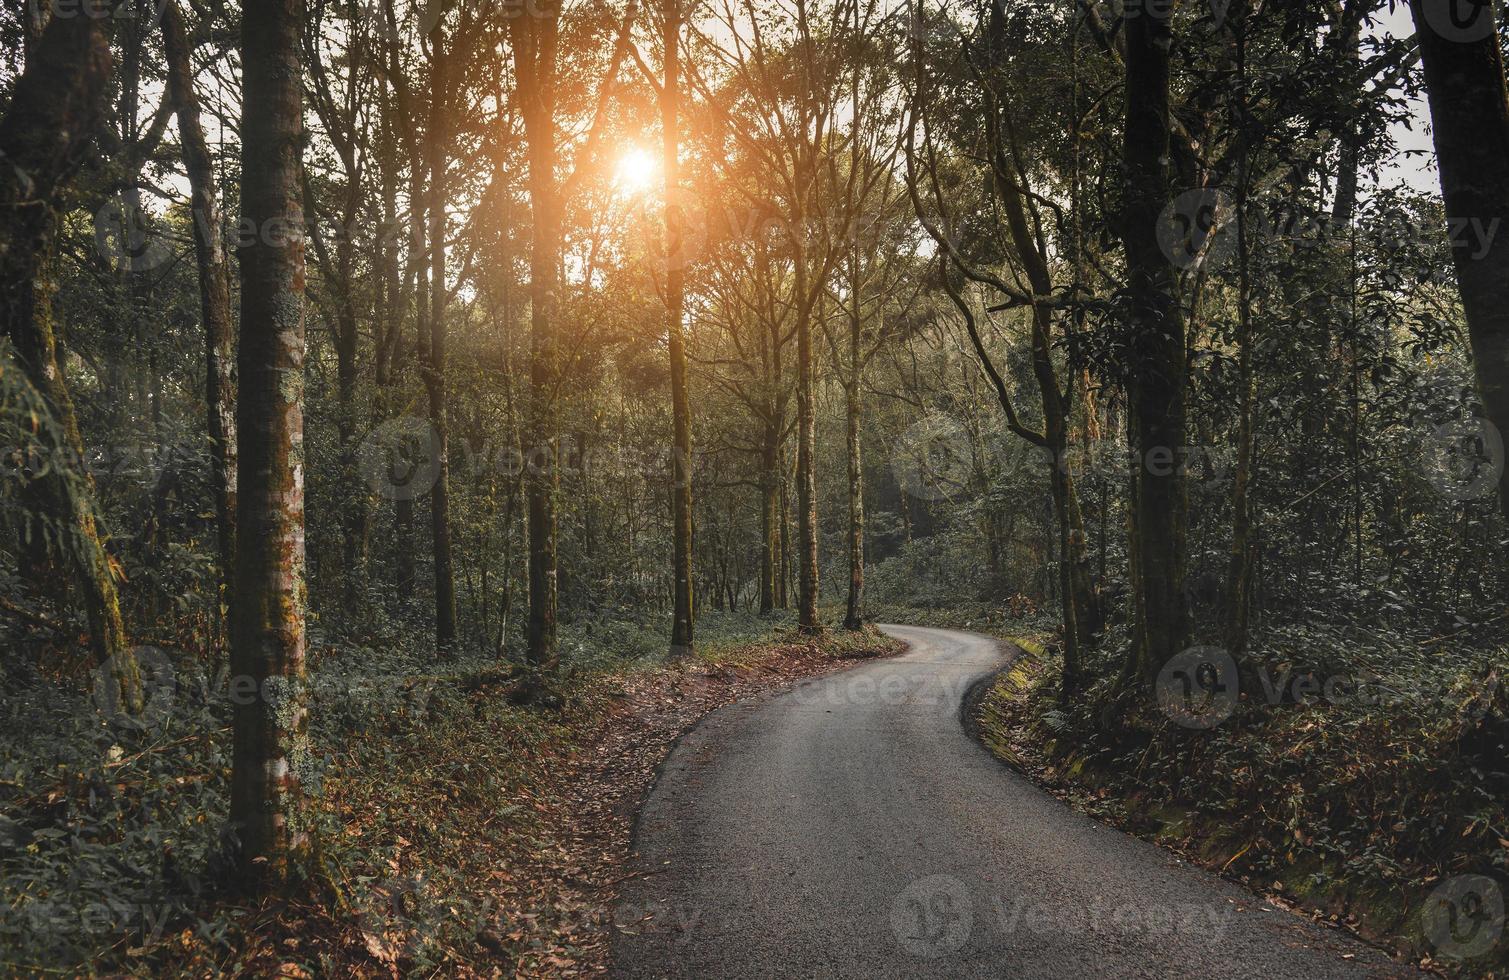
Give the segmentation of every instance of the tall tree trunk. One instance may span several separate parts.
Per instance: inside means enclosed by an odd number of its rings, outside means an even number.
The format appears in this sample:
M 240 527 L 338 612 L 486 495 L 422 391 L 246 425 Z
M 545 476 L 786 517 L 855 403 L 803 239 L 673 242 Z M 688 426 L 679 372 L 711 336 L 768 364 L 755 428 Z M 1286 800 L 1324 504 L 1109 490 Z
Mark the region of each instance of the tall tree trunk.
M 1500 441 L 1509 436 L 1509 233 L 1509 104 L 1493 3 L 1467 5 L 1471 22 L 1452 29 L 1458 6 L 1453 0 L 1411 0 L 1431 113 L 1433 135 L 1456 272 L 1469 333 L 1478 393 L 1486 419 L 1496 430 Z M 1509 470 L 1500 456 L 1498 484 L 1500 509 L 1509 518 Z
M 250 881 L 284 882 L 307 839 L 301 825 L 301 776 L 307 763 L 305 649 L 306 589 L 305 582 L 303 413 L 305 337 L 304 314 L 305 272 L 301 186 L 302 108 L 300 45 L 303 9 L 300 0 L 262 0 L 245 8 L 242 31 L 243 226 L 255 230 L 241 245 L 241 339 L 239 353 L 238 443 L 241 453 L 235 588 L 232 619 L 233 766 L 230 814 L 241 871 Z
M 809 293 L 805 250 L 798 248 L 794 263 L 795 285 L 798 306 L 796 327 L 798 374 L 797 396 L 798 420 L 797 472 L 799 572 L 798 619 L 801 630 L 810 632 L 822 629 L 818 612 L 819 573 L 818 554 L 818 507 L 815 472 L 815 402 L 813 368 L 812 324 L 815 296 Z M 805 227 L 801 219 L 794 222 L 796 228 Z
M 358 201 L 353 200 L 344 212 L 345 229 L 340 234 L 336 250 L 334 283 L 340 294 L 336 301 L 334 340 L 337 363 L 337 396 L 336 419 L 342 482 L 348 496 L 339 503 L 344 566 L 342 575 L 347 611 L 357 610 L 363 592 L 365 557 L 362 549 L 367 518 L 367 496 L 362 484 L 358 458 L 357 411 L 358 361 L 360 342 L 357 313 L 353 295 L 354 238 L 350 230 L 356 221 Z
M 759 611 L 767 615 L 780 605 L 781 545 L 780 523 L 782 519 L 779 431 L 770 420 L 765 420 L 763 433 L 760 474 L 762 534 Z
M 1135 543 L 1136 630 L 1127 675 L 1136 685 L 1150 684 L 1165 662 L 1183 648 L 1189 627 L 1184 594 L 1187 507 L 1180 455 L 1184 443 L 1186 361 L 1183 317 L 1175 293 L 1174 270 L 1158 244 L 1157 225 L 1169 197 L 1170 77 L 1171 26 L 1166 17 L 1143 15 L 1126 20 L 1126 119 L 1124 162 L 1126 184 L 1122 234 L 1126 253 L 1131 366 L 1128 382 L 1129 410 L 1135 465 L 1133 508 Z
M 59 360 L 51 315 L 53 286 L 44 270 L 56 229 L 53 207 L 60 186 L 80 161 L 85 145 L 100 123 L 112 59 L 101 24 L 91 17 L 54 16 L 41 35 L 12 91 L 9 105 L 0 127 L 0 259 L 0 326 L 11 339 L 24 375 L 43 400 L 53 419 L 37 431 L 43 445 L 51 455 L 28 497 L 47 512 L 57 528 L 72 534 L 65 550 L 84 603 L 93 655 L 109 673 L 123 711 L 135 714 L 142 706 L 138 665 L 129 649 L 112 567 L 96 526 L 92 480 L 84 466 L 83 442 Z M 79 468 L 76 481 L 64 471 Z
M 858 368 L 860 355 L 859 348 L 858 301 L 856 296 L 855 312 L 851 321 L 851 365 L 855 373 L 845 385 L 849 536 L 849 584 L 844 625 L 847 630 L 858 630 L 864 626 L 865 554 L 864 544 L 865 524 L 863 489 L 863 469 Z
M 527 145 L 532 233 L 530 268 L 531 328 L 531 363 L 524 452 L 527 461 L 542 453 L 545 458 L 543 465 L 530 465 L 527 479 L 529 614 L 526 635 L 526 658 L 538 677 L 552 674 L 556 665 L 557 598 L 556 499 L 559 475 L 553 388 L 559 371 L 556 332 L 560 286 L 562 239 L 557 166 L 555 116 L 559 6 L 550 0 L 530 17 L 516 17 L 509 20 Z
M 678 0 L 666 0 L 663 21 L 664 76 L 661 92 L 666 235 L 666 271 L 665 292 L 673 426 L 672 508 L 673 530 L 674 593 L 671 647 L 674 656 L 689 655 L 693 652 L 694 615 L 693 602 L 693 476 L 692 443 L 684 330 L 683 210 L 679 199 L 679 78 L 681 17 Z
M 373 266 L 376 271 L 377 332 L 374 361 L 374 377 L 376 388 L 372 423 L 374 427 L 393 417 L 397 411 L 400 365 L 403 349 L 403 306 L 407 298 L 407 288 L 402 283 L 399 259 L 399 228 L 397 224 L 398 158 L 392 147 L 392 100 L 384 90 L 380 118 L 379 153 L 375 156 L 380 175 L 380 229 L 374 240 Z M 412 516 L 412 501 L 398 500 L 395 504 L 395 522 L 399 521 L 396 511 L 408 502 Z M 370 536 L 373 522 L 369 517 L 364 526 L 364 534 Z M 364 501 L 364 510 L 370 515 L 371 500 Z M 366 554 L 369 546 L 364 542 L 362 552 Z
M 763 615 L 787 606 L 785 584 L 785 530 L 786 508 L 784 481 L 784 464 L 781 444 L 785 425 L 784 398 L 780 388 L 782 380 L 782 343 L 780 322 L 773 316 L 764 324 L 766 349 L 762 353 L 762 363 L 766 372 L 764 379 L 766 416 L 763 421 L 761 470 L 763 546 L 761 560 L 761 586 L 760 610 Z
M 212 483 L 217 525 L 218 556 L 224 597 L 228 602 L 234 563 L 237 452 L 236 448 L 233 328 L 230 311 L 230 272 L 222 236 L 222 225 L 214 166 L 200 118 L 200 105 L 192 83 L 191 51 L 178 3 L 169 0 L 162 9 L 164 45 L 168 67 L 168 93 L 175 106 L 191 194 L 193 235 L 198 272 L 205 347 L 206 402 L 212 466 Z
M 425 181 L 426 168 L 422 152 L 415 144 L 409 155 L 409 226 L 410 248 L 409 261 L 413 268 L 415 287 L 415 335 L 414 360 L 422 375 L 429 357 L 428 343 L 430 314 Z M 406 609 L 413 601 L 416 589 L 415 504 L 412 494 L 403 494 L 395 503 L 395 519 L 397 530 L 395 573 L 397 590 L 400 602 Z
M 788 478 L 791 470 L 783 452 L 779 491 L 780 505 L 779 526 L 778 530 L 780 567 L 778 579 L 779 588 L 778 603 L 780 609 L 790 609 L 793 580 L 790 533 L 790 482 Z
M 426 133 L 429 170 L 428 206 L 430 230 L 431 285 L 430 349 L 425 376 L 431 422 L 437 434 L 438 468 L 431 494 L 431 506 L 436 610 L 435 625 L 437 646 L 444 650 L 455 643 L 457 615 L 449 518 L 448 430 L 445 390 L 446 303 L 448 298 L 445 276 L 446 188 L 446 101 L 449 96 L 443 24 L 437 22 L 430 36 L 433 67 L 429 122 Z
M 1236 27 L 1237 68 L 1240 92 L 1237 126 L 1241 142 L 1237 210 L 1239 294 L 1238 366 L 1239 412 L 1237 455 L 1232 494 L 1233 524 L 1227 579 L 1225 644 L 1232 656 L 1241 656 L 1247 645 L 1250 621 L 1251 576 L 1253 551 L 1250 494 L 1254 463 L 1254 408 L 1256 388 L 1253 366 L 1253 335 L 1250 254 L 1247 220 L 1250 175 L 1246 131 L 1246 14 Z M 1351 194 L 1355 194 L 1356 159 L 1353 148 Z

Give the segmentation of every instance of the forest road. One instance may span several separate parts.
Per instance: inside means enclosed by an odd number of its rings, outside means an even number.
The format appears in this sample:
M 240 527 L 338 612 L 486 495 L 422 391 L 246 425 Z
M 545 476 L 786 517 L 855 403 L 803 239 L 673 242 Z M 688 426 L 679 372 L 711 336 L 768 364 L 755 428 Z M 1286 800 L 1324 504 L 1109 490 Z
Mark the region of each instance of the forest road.
M 1086 818 L 1006 768 L 961 727 L 961 702 L 972 683 L 999 668 L 1008 655 L 993 639 L 965 632 L 886 625 L 885 631 L 911 644 L 903 655 L 810 680 L 776 697 L 730 705 L 710 714 L 674 747 L 639 817 L 631 874 L 615 914 L 611 974 L 622 977 L 1191 977 L 1366 977 L 1419 975 L 1345 934 L 1316 926 L 1157 847 Z

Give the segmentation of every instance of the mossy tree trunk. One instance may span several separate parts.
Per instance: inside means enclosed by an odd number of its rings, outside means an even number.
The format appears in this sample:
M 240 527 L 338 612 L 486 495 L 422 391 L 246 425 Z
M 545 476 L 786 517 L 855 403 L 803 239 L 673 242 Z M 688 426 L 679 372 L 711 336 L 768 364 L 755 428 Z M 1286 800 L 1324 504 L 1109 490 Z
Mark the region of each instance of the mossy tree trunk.
M 277 884 L 290 878 L 307 838 L 301 828 L 301 781 L 307 758 L 303 416 L 305 337 L 304 309 L 305 269 L 301 168 L 303 138 L 300 45 L 303 11 L 301 0 L 260 0 L 245 7 L 243 22 L 242 191 L 240 392 L 237 415 L 240 454 L 235 587 L 232 608 L 233 765 L 230 814 L 237 862 L 248 884 Z
M 55 287 L 45 272 L 57 225 L 53 209 L 60 186 L 81 160 L 84 148 L 100 122 L 112 58 L 101 24 L 92 18 L 54 16 L 42 33 L 13 89 L 9 107 L 0 125 L 0 217 L 0 326 L 10 338 L 23 371 L 53 417 L 37 427 L 40 442 L 51 456 L 28 494 L 58 533 L 68 536 L 63 546 L 84 604 L 94 657 L 109 671 L 123 710 L 133 714 L 142 707 L 139 669 L 129 649 L 112 564 L 102 542 L 95 516 L 92 481 L 84 467 L 84 451 L 73 403 L 62 372 L 52 320 L 51 297 Z

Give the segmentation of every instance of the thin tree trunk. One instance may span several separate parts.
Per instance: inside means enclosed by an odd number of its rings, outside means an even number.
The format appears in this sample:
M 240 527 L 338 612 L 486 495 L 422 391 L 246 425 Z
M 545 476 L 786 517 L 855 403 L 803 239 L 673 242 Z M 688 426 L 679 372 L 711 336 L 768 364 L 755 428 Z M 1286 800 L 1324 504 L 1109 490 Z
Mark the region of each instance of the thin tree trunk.
M 1245 131 L 1246 121 L 1246 22 L 1245 15 L 1237 27 L 1237 59 L 1239 84 L 1242 88 L 1238 121 L 1241 150 L 1237 212 L 1239 293 L 1238 380 L 1240 391 L 1237 456 L 1232 495 L 1233 523 L 1227 580 L 1225 645 L 1232 656 L 1241 656 L 1247 645 L 1250 621 L 1251 575 L 1253 546 L 1250 495 L 1253 466 L 1255 380 L 1253 366 L 1253 330 L 1247 209 L 1249 189 L 1248 152 Z
M 443 650 L 455 643 L 457 614 L 449 518 L 448 429 L 445 390 L 446 303 L 448 296 L 445 277 L 446 155 L 445 103 L 448 97 L 443 25 L 437 22 L 431 34 L 433 69 L 429 124 L 426 135 L 428 140 L 431 285 L 430 346 L 426 376 L 430 418 L 437 435 L 438 469 L 431 495 L 431 506 L 436 609 L 435 624 L 437 646 Z
M 858 630 L 864 626 L 865 556 L 864 540 L 865 524 L 863 489 L 863 469 L 858 382 L 857 375 L 845 387 L 848 485 L 849 547 L 849 563 L 850 575 L 844 627 L 849 630 Z M 851 346 L 851 356 L 858 357 L 858 328 L 856 324 L 851 335 L 856 340 Z
M 800 629 L 810 632 L 822 629 L 818 612 L 819 573 L 818 554 L 818 507 L 815 471 L 815 405 L 812 339 L 813 298 L 809 298 L 805 251 L 799 248 L 794 262 L 795 288 L 797 297 L 798 423 L 797 471 L 799 571 L 798 616 Z M 795 227 L 803 227 L 802 220 L 796 220 Z
M 83 440 L 58 357 L 50 300 L 55 287 L 45 271 L 56 228 L 53 206 L 61 184 L 79 163 L 88 140 L 100 122 L 112 57 L 101 25 L 92 18 L 54 16 L 43 32 L 14 87 L 0 132 L 0 238 L 0 325 L 11 339 L 23 373 L 42 398 L 53 419 L 38 428 L 38 436 L 53 457 L 27 496 L 47 512 L 57 527 L 73 537 L 64 549 L 81 593 L 90 630 L 91 649 L 98 663 L 107 668 L 122 710 L 134 714 L 142 708 L 139 669 L 129 649 L 112 567 L 95 522 L 92 480 L 84 467 Z M 70 480 L 65 469 L 79 469 L 77 481 Z
M 422 153 L 417 146 L 411 146 L 409 190 L 410 218 L 410 263 L 414 266 L 415 296 L 415 363 L 422 374 L 429 357 L 430 279 L 427 264 L 428 232 L 426 219 L 425 164 Z M 404 494 L 395 503 L 395 521 L 397 525 L 395 574 L 397 591 L 401 604 L 406 608 L 412 604 L 416 590 L 415 504 L 412 494 Z
M 664 76 L 661 93 L 666 234 L 666 272 L 665 293 L 673 425 L 672 491 L 674 591 L 671 651 L 673 656 L 691 655 L 694 641 L 693 578 L 693 488 L 692 443 L 684 330 L 683 214 L 677 194 L 679 187 L 679 78 L 681 18 L 677 0 L 666 0 L 663 21 Z
M 243 225 L 255 231 L 241 247 L 241 340 L 239 354 L 238 442 L 241 452 L 236 577 L 232 621 L 233 766 L 230 814 L 241 870 L 249 881 L 286 882 L 307 839 L 302 827 L 301 776 L 306 765 L 304 475 L 303 431 L 304 299 L 305 274 L 300 154 L 303 140 L 300 47 L 303 5 L 297 0 L 268 0 L 245 9 L 242 32 L 243 96 Z
M 763 499 L 762 516 L 763 544 L 761 560 L 761 587 L 760 610 L 762 615 L 787 606 L 785 579 L 786 505 L 783 456 L 781 445 L 785 422 L 784 397 L 780 388 L 782 379 L 782 343 L 780 323 L 772 316 L 766 325 L 768 349 L 761 353 L 765 369 L 766 407 L 762 440 L 761 483 Z
M 760 600 L 760 614 L 768 614 L 780 605 L 781 545 L 780 525 L 782 518 L 779 436 L 771 422 L 767 421 L 764 428 L 761 462 L 761 504 L 762 530 Z
M 791 554 L 790 527 L 790 469 L 783 452 L 780 479 L 780 509 L 778 533 L 780 566 L 778 579 L 779 587 L 778 601 L 780 609 L 789 609 L 791 605 L 791 596 L 793 580 Z
M 192 83 L 191 51 L 178 3 L 169 0 L 162 9 L 164 46 L 168 68 L 169 95 L 176 108 L 185 165 L 191 190 L 193 236 L 198 273 L 205 346 L 207 423 L 211 449 L 212 482 L 218 533 L 218 558 L 226 601 L 234 568 L 237 453 L 236 449 L 233 327 L 230 310 L 230 272 L 222 236 L 222 223 L 214 166 L 200 118 L 200 105 Z

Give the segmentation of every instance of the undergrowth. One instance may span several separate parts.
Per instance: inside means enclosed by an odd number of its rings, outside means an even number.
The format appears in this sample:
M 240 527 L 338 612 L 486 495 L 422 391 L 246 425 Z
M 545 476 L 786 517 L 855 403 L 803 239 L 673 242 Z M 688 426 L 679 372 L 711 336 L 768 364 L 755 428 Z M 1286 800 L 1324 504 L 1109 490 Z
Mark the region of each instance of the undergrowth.
M 465 654 L 442 660 L 399 623 L 380 624 L 360 636 L 318 637 L 311 654 L 311 775 L 307 781 L 312 847 L 301 884 L 290 894 L 254 902 L 223 889 L 230 716 L 224 672 L 202 651 L 152 649 L 152 706 L 142 723 L 124 726 L 93 696 L 92 672 L 80 653 L 37 643 L 4 660 L 0 679 L 0 974 L 24 974 L 316 972 L 473 971 L 477 956 L 549 973 L 551 957 L 571 956 L 572 935 L 591 931 L 590 915 L 540 875 L 571 874 L 558 794 L 562 769 L 615 707 L 625 678 L 676 679 L 696 669 L 730 669 L 762 659 L 774 644 L 813 642 L 797 636 L 788 619 L 710 613 L 700 619 L 698 655 L 690 661 L 666 661 L 663 624 L 599 621 L 562 630 L 564 671 L 548 707 L 513 704 L 497 658 Z M 857 656 L 885 645 L 876 635 L 833 632 L 820 641 L 825 656 Z M 518 910 L 536 907 L 550 922 L 517 922 Z M 553 930 L 566 938 L 547 949 L 532 937 Z
M 1430 894 L 1459 875 L 1483 875 L 1509 888 L 1509 723 L 1509 648 L 1447 649 L 1418 639 L 1351 628 L 1313 629 L 1293 627 L 1263 635 L 1231 714 L 1208 729 L 1189 727 L 1155 711 L 1138 712 L 1129 724 L 1108 729 L 1102 707 L 1111 696 L 1124 637 L 1110 637 L 1088 664 L 1089 675 L 1103 679 L 1066 707 L 1058 698 L 1059 659 L 1039 643 L 1024 642 L 1028 654 L 1003 675 L 978 708 L 982 735 L 997 754 L 1063 792 L 1087 810 L 1185 850 L 1202 863 L 1309 906 L 1432 964 L 1447 959 L 1421 925 L 1420 912 Z M 1509 971 L 1509 935 L 1467 968 Z

